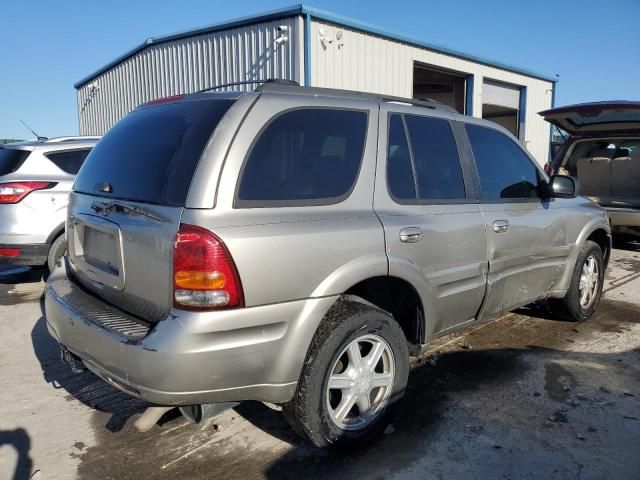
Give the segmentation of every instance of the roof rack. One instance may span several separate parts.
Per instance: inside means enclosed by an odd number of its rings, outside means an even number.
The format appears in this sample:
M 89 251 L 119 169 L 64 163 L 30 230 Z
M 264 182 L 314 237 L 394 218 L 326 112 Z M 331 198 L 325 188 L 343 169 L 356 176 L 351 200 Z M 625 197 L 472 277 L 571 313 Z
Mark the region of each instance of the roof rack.
M 98 140 L 102 137 L 98 136 L 64 136 L 51 138 L 44 140 L 47 143 L 60 143 L 76 141 L 87 141 Z
M 221 84 L 200 90 L 194 93 L 202 93 L 229 87 L 249 85 L 258 85 L 253 91 L 260 92 L 291 93 L 316 96 L 317 95 L 344 97 L 359 99 L 411 105 L 419 107 L 434 109 L 458 113 L 455 109 L 438 101 L 431 99 L 414 99 L 392 96 L 381 94 L 347 90 L 316 87 L 302 86 L 297 82 L 292 80 L 273 78 L 269 78 Z
M 296 82 L 276 79 L 266 81 L 256 88 L 255 91 L 264 92 L 289 93 L 293 93 L 305 95 L 318 95 L 344 97 L 367 100 L 378 101 L 388 103 L 395 103 L 406 104 L 414 106 L 458 113 L 455 109 L 438 101 L 431 99 L 414 99 L 392 96 L 381 94 L 347 90 L 316 87 L 301 86 Z
M 300 86 L 299 83 L 293 80 L 280 79 L 272 78 L 262 79 L 246 81 L 235 82 L 213 86 L 200 90 L 194 93 L 201 93 L 215 90 L 225 88 L 236 86 L 253 85 L 258 85 L 258 87 L 254 90 L 259 91 L 266 84 L 275 84 L 295 86 Z

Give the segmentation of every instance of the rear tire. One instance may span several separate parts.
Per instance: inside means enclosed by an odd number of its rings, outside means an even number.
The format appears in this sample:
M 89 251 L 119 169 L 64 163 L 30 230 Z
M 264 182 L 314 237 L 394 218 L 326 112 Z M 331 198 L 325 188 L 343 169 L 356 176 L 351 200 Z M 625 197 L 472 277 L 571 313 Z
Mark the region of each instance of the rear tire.
M 54 240 L 51 245 L 49 251 L 47 261 L 47 266 L 50 272 L 52 272 L 56 265 L 59 259 L 64 255 L 66 246 L 65 243 L 66 238 L 64 232 Z
M 298 434 L 310 440 L 318 447 L 332 447 L 349 450 L 367 445 L 387 427 L 404 392 L 408 378 L 409 360 L 407 341 L 401 328 L 389 314 L 375 307 L 354 301 L 340 301 L 328 313 L 315 335 L 307 355 L 296 391 L 292 400 L 283 406 L 285 417 Z
M 549 305 L 553 313 L 564 320 L 577 322 L 586 320 L 594 314 L 599 304 L 601 298 L 604 280 L 604 260 L 603 253 L 599 245 L 592 241 L 586 241 L 578 256 L 569 288 L 564 298 L 549 300 Z

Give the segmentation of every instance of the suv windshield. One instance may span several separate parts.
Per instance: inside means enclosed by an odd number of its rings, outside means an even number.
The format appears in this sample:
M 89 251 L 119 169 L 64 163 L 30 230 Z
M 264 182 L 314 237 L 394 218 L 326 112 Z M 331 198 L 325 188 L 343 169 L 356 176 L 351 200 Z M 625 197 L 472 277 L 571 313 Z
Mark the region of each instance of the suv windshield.
M 0 175 L 5 175 L 16 171 L 27 157 L 30 155 L 30 151 L 14 149 L 9 149 L 0 147 Z
M 74 185 L 74 191 L 101 196 L 174 206 L 184 206 L 193 174 L 204 149 L 213 131 L 234 100 L 192 99 L 141 108 L 130 113 L 110 130 L 92 150 L 79 172 Z M 111 186 L 111 193 L 107 193 L 99 188 L 107 183 Z

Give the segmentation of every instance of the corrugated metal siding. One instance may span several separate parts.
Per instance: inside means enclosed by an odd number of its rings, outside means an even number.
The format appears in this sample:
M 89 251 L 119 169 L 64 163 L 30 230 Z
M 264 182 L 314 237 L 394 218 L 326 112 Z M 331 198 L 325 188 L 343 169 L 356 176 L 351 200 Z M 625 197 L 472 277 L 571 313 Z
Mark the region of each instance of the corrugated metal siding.
M 238 28 L 204 34 L 150 46 L 119 64 L 82 87 L 77 92 L 80 131 L 81 135 L 97 135 L 105 133 L 113 124 L 141 103 L 166 96 L 193 92 L 216 85 L 256 79 L 280 78 L 303 81 L 303 65 L 302 20 L 300 16 Z M 289 42 L 277 45 L 273 42 L 278 35 L 276 30 L 281 24 L 289 27 Z M 255 86 L 245 86 L 245 90 L 252 90 Z
M 553 83 L 418 47 L 323 22 L 313 20 L 311 27 L 311 78 L 313 86 L 358 90 L 407 97 L 412 97 L 413 81 L 413 63 L 417 62 L 474 75 L 474 87 L 473 112 L 475 116 L 481 117 L 483 78 L 494 80 L 527 87 L 525 130 L 525 145 L 541 165 L 547 161 L 549 148 L 550 126 L 536 113 L 551 107 Z M 325 31 L 326 36 L 334 41 L 322 47 L 319 31 L 322 27 Z M 339 42 L 334 39 L 338 29 L 344 34 Z

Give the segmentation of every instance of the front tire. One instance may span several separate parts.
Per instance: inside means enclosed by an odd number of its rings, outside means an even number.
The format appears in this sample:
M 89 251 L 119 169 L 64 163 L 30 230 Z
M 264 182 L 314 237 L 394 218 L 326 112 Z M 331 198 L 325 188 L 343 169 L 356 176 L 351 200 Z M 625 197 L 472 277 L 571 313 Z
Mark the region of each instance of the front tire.
M 318 447 L 334 447 L 342 449 L 354 449 L 368 444 L 386 428 L 406 387 L 409 367 L 407 342 L 402 330 L 393 317 L 378 308 L 354 301 L 340 301 L 329 312 L 315 335 L 304 363 L 297 389 L 292 400 L 283 406 L 284 415 L 296 432 L 312 441 Z
M 569 288 L 564 298 L 560 299 L 550 299 L 549 304 L 553 313 L 568 321 L 584 321 L 594 314 L 600 302 L 604 281 L 604 258 L 603 253 L 599 245 L 592 241 L 586 241 L 578 256 Z

